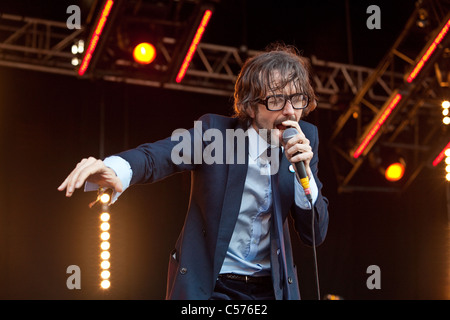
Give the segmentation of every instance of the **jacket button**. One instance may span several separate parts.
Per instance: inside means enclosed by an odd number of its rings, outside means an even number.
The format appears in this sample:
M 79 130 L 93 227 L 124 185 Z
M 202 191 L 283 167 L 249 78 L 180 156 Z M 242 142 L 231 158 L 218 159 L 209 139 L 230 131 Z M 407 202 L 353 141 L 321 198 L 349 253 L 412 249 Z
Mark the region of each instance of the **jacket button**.
M 291 277 L 288 277 L 288 283 L 291 284 L 293 283 L 293 281 Z
M 184 268 L 181 268 L 179 272 L 181 273 L 179 274 L 183 274 L 183 275 L 187 273 L 187 268 L 183 267 Z

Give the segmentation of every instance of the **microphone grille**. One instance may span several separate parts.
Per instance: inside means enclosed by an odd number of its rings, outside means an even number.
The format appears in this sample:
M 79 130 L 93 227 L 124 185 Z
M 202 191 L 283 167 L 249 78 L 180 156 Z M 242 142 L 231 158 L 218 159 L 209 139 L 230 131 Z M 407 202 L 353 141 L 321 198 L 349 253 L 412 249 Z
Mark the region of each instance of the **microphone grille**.
M 283 142 L 286 143 L 294 136 L 298 134 L 298 131 L 294 128 L 291 127 L 291 128 L 286 129 L 283 133 Z

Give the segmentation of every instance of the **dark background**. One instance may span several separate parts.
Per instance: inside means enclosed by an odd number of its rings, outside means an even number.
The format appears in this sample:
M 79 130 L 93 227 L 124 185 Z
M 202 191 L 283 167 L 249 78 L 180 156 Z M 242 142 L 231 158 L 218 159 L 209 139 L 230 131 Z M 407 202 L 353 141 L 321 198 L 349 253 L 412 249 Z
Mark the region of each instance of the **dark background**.
M 232 110 L 232 98 L 89 80 L 1 67 L 0 72 L 0 196 L 0 299 L 164 299 L 168 258 L 183 224 L 188 201 L 190 178 L 188 173 L 176 175 L 155 184 L 131 187 L 111 209 L 111 288 L 106 291 L 99 288 L 99 230 L 98 209 L 89 209 L 88 204 L 95 199 L 95 193 L 76 192 L 69 200 L 56 189 L 79 160 L 88 156 L 99 157 L 101 105 L 105 107 L 105 156 L 137 145 L 167 137 L 177 128 L 189 128 L 198 117 L 207 112 L 230 115 Z M 333 111 L 319 108 L 306 119 L 318 126 L 320 134 L 320 178 L 324 184 L 323 194 L 330 199 L 330 223 L 327 240 L 317 250 L 322 294 L 333 293 L 348 299 L 449 299 L 449 236 L 445 192 L 446 186 L 441 167 L 423 170 L 412 186 L 403 194 L 356 193 L 338 194 L 336 179 L 329 160 L 328 139 L 337 116 Z M 349 62 L 344 1 L 319 1 L 295 6 L 291 1 L 234 1 L 219 4 L 205 33 L 204 42 L 236 46 L 246 44 L 250 49 L 261 50 L 271 42 L 280 40 L 297 46 L 307 58 L 312 55 L 327 61 Z M 414 7 L 414 1 L 350 1 L 353 63 L 374 68 L 395 40 Z M 31 16 L 49 16 L 65 22 L 67 4 L 30 1 L 3 2 L 1 12 L 22 12 Z M 296 239 L 294 246 L 302 298 L 315 299 L 312 250 Z M 366 9 L 372 3 L 381 7 L 381 30 L 367 30 L 366 25 Z M 66 267 L 77 264 L 81 269 L 81 290 L 69 290 L 66 286 Z M 381 270 L 381 290 L 368 290 L 366 268 L 377 264 Z

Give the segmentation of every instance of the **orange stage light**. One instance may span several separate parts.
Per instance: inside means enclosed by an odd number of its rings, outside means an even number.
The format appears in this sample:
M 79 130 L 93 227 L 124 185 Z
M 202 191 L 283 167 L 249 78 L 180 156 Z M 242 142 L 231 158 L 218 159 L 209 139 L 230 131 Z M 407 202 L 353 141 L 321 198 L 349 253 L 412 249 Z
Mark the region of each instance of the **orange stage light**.
M 385 171 L 385 178 L 389 181 L 396 181 L 400 180 L 403 176 L 404 174 L 405 168 L 404 164 L 400 162 L 395 162 L 397 163 L 393 163 L 390 165 L 388 167 Z
M 156 56 L 156 50 L 154 46 L 152 44 L 143 42 L 145 43 L 140 43 L 134 48 L 133 55 L 135 61 L 141 64 L 149 64 L 155 60 Z

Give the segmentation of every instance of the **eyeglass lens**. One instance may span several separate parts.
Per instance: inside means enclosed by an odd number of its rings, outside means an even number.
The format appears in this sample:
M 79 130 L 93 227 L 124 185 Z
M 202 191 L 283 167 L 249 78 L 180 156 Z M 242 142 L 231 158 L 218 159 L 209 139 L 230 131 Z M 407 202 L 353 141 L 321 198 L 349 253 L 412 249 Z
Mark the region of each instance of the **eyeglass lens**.
M 288 99 L 289 101 L 290 99 L 291 104 L 294 108 L 298 109 L 306 107 L 307 103 L 307 99 L 305 95 L 301 94 L 297 94 L 290 96 L 290 97 L 278 95 L 270 97 L 267 100 L 267 105 L 269 109 L 276 110 L 282 109 L 285 105 Z

